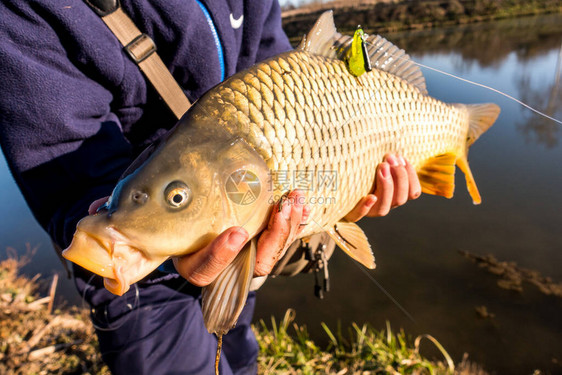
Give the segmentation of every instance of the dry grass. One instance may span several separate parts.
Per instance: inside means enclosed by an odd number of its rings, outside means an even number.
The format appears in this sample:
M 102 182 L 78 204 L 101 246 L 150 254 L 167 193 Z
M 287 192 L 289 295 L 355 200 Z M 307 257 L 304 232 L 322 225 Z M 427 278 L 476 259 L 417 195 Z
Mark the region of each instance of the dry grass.
M 19 275 L 18 271 L 29 261 L 30 255 L 18 258 L 13 254 L 0 263 L 0 374 L 109 374 L 107 367 L 103 364 L 98 350 L 93 328 L 89 320 L 87 311 L 74 308 L 51 312 L 49 307 L 54 295 L 41 298 L 36 294 L 37 286 L 37 279 Z

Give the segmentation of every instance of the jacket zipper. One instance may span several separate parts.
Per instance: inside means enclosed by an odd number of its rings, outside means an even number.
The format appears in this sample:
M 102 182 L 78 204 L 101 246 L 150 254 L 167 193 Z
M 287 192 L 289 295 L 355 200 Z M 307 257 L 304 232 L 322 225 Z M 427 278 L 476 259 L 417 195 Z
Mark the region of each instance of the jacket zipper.
M 196 2 L 199 6 L 204 14 L 207 20 L 207 22 L 211 30 L 215 44 L 217 49 L 220 68 L 221 73 L 221 77 L 220 81 L 222 82 L 225 78 L 225 65 L 223 48 L 215 25 L 209 12 L 207 8 L 200 0 L 196 0 Z

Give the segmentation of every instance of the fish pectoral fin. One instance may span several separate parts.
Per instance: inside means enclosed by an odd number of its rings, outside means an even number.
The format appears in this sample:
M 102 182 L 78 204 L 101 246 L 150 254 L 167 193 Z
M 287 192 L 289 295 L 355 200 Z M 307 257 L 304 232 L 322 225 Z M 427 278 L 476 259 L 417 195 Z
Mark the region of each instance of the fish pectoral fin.
M 470 195 L 473 200 L 473 204 L 477 205 L 481 203 L 481 197 L 471 171 L 469 167 L 468 161 L 466 157 L 462 157 L 457 160 L 456 164 L 461 170 L 464 174 L 467 186 L 467 189 Z
M 359 262 L 369 269 L 375 269 L 375 260 L 370 245 L 366 236 L 362 229 L 357 224 L 350 222 L 340 221 L 331 228 L 327 230 L 328 234 L 345 253 L 355 260 Z
M 252 278 L 249 289 L 251 291 L 256 291 L 264 284 L 268 277 L 268 275 L 264 275 L 266 276 L 259 276 Z
M 457 160 L 457 155 L 453 153 L 446 153 L 428 159 L 422 167 L 417 171 L 420 182 L 422 188 L 422 192 L 429 194 L 442 196 L 450 199 L 453 195 L 455 187 L 455 182 L 454 178 L 455 172 L 455 164 Z
M 227 333 L 235 325 L 240 314 L 246 302 L 253 276 L 256 257 L 257 238 L 252 238 L 244 247 L 237 256 L 232 263 L 227 266 L 212 283 L 202 289 L 202 310 L 205 324 L 208 331 L 220 335 Z

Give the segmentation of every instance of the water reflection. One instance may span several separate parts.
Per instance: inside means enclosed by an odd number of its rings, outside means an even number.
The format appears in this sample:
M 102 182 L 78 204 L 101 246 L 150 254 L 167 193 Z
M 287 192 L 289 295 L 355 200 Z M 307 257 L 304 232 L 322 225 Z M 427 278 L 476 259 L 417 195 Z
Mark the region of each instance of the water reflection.
M 406 31 L 389 35 L 389 39 L 409 53 L 419 55 L 441 53 L 454 53 L 460 56 L 464 62 L 468 64 L 476 62 L 482 67 L 492 67 L 499 68 L 501 64 L 510 54 L 515 53 L 519 62 L 524 62 L 558 48 L 562 37 L 562 24 L 558 15 L 511 19 L 482 24 L 473 24 L 437 29 L 418 31 Z
M 562 90 L 561 85 L 562 63 L 562 44 L 559 49 L 558 57 L 554 75 L 553 83 L 546 87 L 532 88 L 531 77 L 527 74 L 522 76 L 518 83 L 519 92 L 521 96 L 521 100 L 551 117 L 558 119 L 562 119 Z M 550 148 L 557 146 L 559 141 L 559 137 L 561 132 L 561 125 L 547 118 L 527 115 L 525 122 L 517 125 L 518 129 L 522 131 L 528 141 L 533 141 Z M 545 94 L 549 95 L 545 98 Z

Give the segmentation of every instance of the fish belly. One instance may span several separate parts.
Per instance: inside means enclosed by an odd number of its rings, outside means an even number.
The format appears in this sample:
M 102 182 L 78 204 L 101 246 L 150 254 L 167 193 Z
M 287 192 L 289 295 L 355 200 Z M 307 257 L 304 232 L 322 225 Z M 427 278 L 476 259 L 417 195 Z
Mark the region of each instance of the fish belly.
M 386 153 L 392 152 L 402 155 L 418 169 L 429 158 L 451 152 L 458 153 L 465 147 L 468 125 L 468 112 L 462 107 L 444 103 L 422 93 L 416 88 L 397 76 L 375 69 L 358 77 L 352 76 L 342 61 L 309 54 L 303 51 L 293 51 L 276 57 L 234 76 L 203 98 L 200 104 L 206 108 L 206 113 L 219 119 L 219 123 L 234 134 L 242 136 L 264 157 L 271 171 L 271 181 L 263 184 L 278 198 L 285 192 L 298 188 L 304 191 L 311 209 L 310 223 L 303 232 L 302 237 L 323 231 L 343 218 L 357 203 L 360 199 L 372 191 L 376 169 Z

